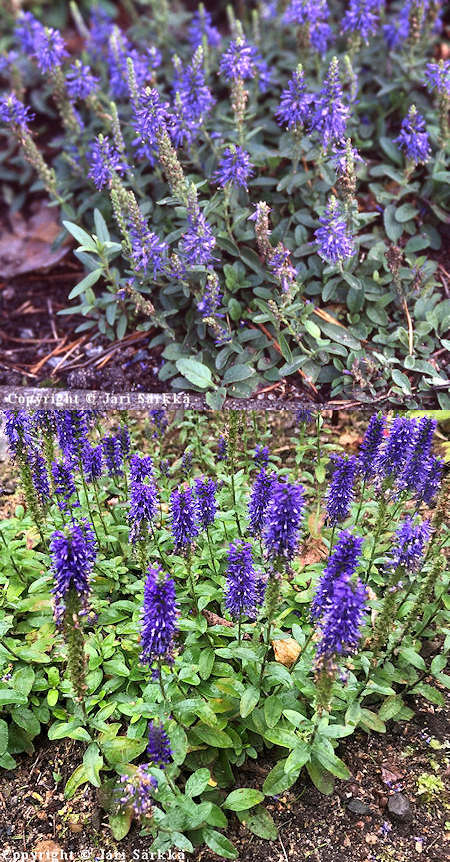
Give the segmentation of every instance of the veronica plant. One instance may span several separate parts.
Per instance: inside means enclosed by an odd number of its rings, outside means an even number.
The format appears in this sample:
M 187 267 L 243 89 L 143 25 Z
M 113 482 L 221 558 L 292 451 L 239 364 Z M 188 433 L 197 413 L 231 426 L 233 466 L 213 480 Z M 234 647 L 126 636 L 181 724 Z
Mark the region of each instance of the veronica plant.
M 440 296 L 438 260 L 448 213 L 448 150 L 449 60 L 438 58 L 443 4 L 423 2 L 389 6 L 375 2 L 299 2 L 263 4 L 238 20 L 230 11 L 227 31 L 202 6 L 190 16 L 177 8 L 167 15 L 167 4 L 137 13 L 131 0 L 119 27 L 112 11 L 94 8 L 88 17 L 72 3 L 70 7 L 79 38 L 72 54 L 62 34 L 27 11 L 6 12 L 0 69 L 0 124 L 6 152 L 2 165 L 5 202 L 25 203 L 32 174 L 36 190 L 56 202 L 64 226 L 78 244 L 75 253 L 86 274 L 69 293 L 63 314 L 77 312 L 86 317 L 79 330 L 119 339 L 135 327 L 150 332 L 149 345 L 163 354 L 158 376 L 167 386 L 205 391 L 211 407 L 219 408 L 227 392 L 245 398 L 263 383 L 274 384 L 290 376 L 310 398 L 349 397 L 364 401 L 385 394 L 396 404 L 446 401 L 444 356 L 447 306 Z
M 385 733 L 388 722 L 408 722 L 417 698 L 441 706 L 448 677 L 444 671 L 449 646 L 448 573 L 444 572 L 449 485 L 442 475 L 441 431 L 432 416 L 373 414 L 368 421 L 351 416 L 360 443 L 347 454 L 325 413 L 314 419 L 308 414 L 187 413 L 94 417 L 86 411 L 55 414 L 9 412 L 6 418 L 13 483 L 20 481 L 24 502 L 0 524 L 0 557 L 2 648 L 0 652 L 0 700 L 9 749 L 0 755 L 0 767 L 12 770 L 17 752 L 31 750 L 32 739 L 46 729 L 50 738 L 73 738 L 89 745 L 65 789 L 69 797 L 80 782 L 104 783 L 112 834 L 122 838 L 134 822 L 142 829 L 153 852 L 205 844 L 232 859 L 238 856 L 226 833 L 229 813 L 239 809 L 248 828 L 275 839 L 277 829 L 263 801 L 295 784 L 305 770 L 320 792 L 332 793 L 334 780 L 350 777 L 338 741 L 356 730 Z M 240 768 L 248 760 L 262 759 L 267 746 L 273 762 L 256 787 L 247 787 Z M 41 536 L 33 524 L 35 503 L 40 506 Z M 36 460 L 45 442 L 50 457 Z

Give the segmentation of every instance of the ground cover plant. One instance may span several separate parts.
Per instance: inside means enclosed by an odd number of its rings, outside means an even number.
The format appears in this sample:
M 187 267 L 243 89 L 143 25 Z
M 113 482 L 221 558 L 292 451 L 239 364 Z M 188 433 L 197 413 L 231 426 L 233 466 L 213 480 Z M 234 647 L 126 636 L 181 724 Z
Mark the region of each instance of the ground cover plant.
M 5 200 L 13 208 L 27 205 L 29 191 L 45 191 L 77 245 L 75 253 L 87 274 L 69 294 L 65 313 L 80 313 L 87 318 L 77 329 L 119 338 L 137 327 L 149 332 L 149 346 L 163 348 L 160 378 L 168 387 L 205 390 L 210 406 L 219 407 L 227 391 L 240 397 L 290 376 L 312 398 L 356 397 L 364 401 L 382 395 L 401 405 L 417 406 L 432 391 L 443 408 L 446 404 L 449 306 L 446 265 L 439 263 L 448 235 L 448 141 L 449 63 L 442 43 L 442 10 L 440 2 L 396 2 L 385 9 L 382 0 L 310 3 L 294 1 L 255 5 L 240 22 L 231 8 L 215 21 L 202 5 L 193 15 L 179 5 L 127 3 L 115 22 L 112 8 L 71 5 L 74 27 L 67 39 L 26 10 L 8 17 L 0 70 L 5 85 L 0 107 L 5 145 L 2 161 Z
M 153 411 L 148 422 L 72 411 L 6 414 L 6 431 L 15 473 L 20 476 L 24 502 L 0 524 L 0 550 L 2 591 L 0 661 L 0 767 L 14 771 L 18 754 L 30 751 L 42 730 L 50 740 L 78 740 L 84 747 L 83 759 L 64 786 L 68 800 L 87 782 L 99 789 L 115 839 L 124 838 L 133 822 L 143 831 L 153 852 L 174 847 L 187 852 L 205 844 L 225 859 L 238 856 L 226 833 L 233 812 L 249 830 L 269 840 L 278 834 L 265 803 L 308 776 L 322 794 L 332 794 L 335 780 L 351 775 L 339 753 L 339 741 L 359 730 L 383 734 L 390 719 L 406 724 L 413 715 L 411 694 L 443 706 L 448 646 L 448 573 L 444 572 L 449 479 L 443 479 L 443 462 L 434 452 L 435 418 L 372 415 L 357 453 L 349 455 L 334 443 L 323 417 L 301 413 L 278 452 L 276 426 L 263 415 L 186 413 L 172 424 L 162 411 Z M 241 785 L 239 767 L 269 755 L 274 765 L 259 787 Z M 431 792 L 423 778 L 420 792 Z

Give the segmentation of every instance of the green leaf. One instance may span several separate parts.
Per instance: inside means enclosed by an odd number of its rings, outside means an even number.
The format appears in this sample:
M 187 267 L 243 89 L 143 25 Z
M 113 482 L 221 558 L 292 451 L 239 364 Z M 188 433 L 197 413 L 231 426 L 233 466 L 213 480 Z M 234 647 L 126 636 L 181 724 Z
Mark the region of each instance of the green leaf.
M 386 727 L 384 723 L 378 715 L 372 711 L 362 707 L 361 712 L 360 724 L 369 729 L 377 732 L 384 733 L 386 732 Z
M 173 754 L 173 758 L 176 765 L 181 765 L 185 760 L 188 748 L 188 739 L 185 730 L 178 724 L 171 733 L 170 738 L 171 746 Z
M 201 795 L 208 785 L 210 778 L 210 769 L 202 768 L 195 771 L 189 778 L 186 783 L 185 790 L 185 794 L 190 797 L 198 796 Z
M 434 704 L 438 706 L 445 706 L 445 699 L 443 695 L 439 690 L 428 684 L 422 682 L 414 685 L 414 693 L 418 693 L 422 695 L 425 699 Z
M 14 672 L 11 683 L 15 691 L 19 692 L 26 696 L 31 692 L 35 678 L 35 673 L 32 667 L 23 667 Z
M 6 722 L 2 719 L 0 719 L 0 757 L 7 752 L 8 744 L 8 726 Z
M 357 727 L 361 717 L 361 709 L 360 705 L 356 700 L 350 704 L 346 712 L 345 717 L 345 724 Z
M 284 772 L 290 772 L 295 771 L 299 772 L 304 765 L 310 760 L 311 754 L 310 748 L 305 741 L 305 743 L 300 742 L 294 750 L 290 754 L 286 760 L 284 766 Z
M 350 779 L 350 773 L 347 767 L 340 758 L 333 753 L 326 747 L 320 743 L 315 742 L 312 750 L 315 757 L 322 766 L 329 772 L 341 779 L 346 780 Z
M 201 389 L 205 389 L 214 386 L 211 372 L 209 368 L 197 360 L 189 358 L 182 358 L 177 360 L 175 364 L 178 371 L 192 384 Z
M 403 232 L 403 227 L 395 220 L 395 205 L 391 204 L 385 207 L 383 214 L 384 225 L 386 233 L 389 239 L 395 242 L 400 238 Z
M 431 663 L 431 672 L 434 676 L 440 673 L 446 668 L 447 662 L 447 657 L 443 655 L 436 655 L 433 659 Z
M 65 722 L 53 724 L 48 731 L 48 738 L 51 740 L 66 738 L 77 739 L 83 741 L 91 742 L 92 741 L 90 736 L 86 729 L 81 726 L 77 720 L 69 722 Z
M 54 707 L 58 701 L 59 693 L 57 689 L 50 689 L 47 693 L 47 702 L 50 707 Z
M 27 704 L 27 697 L 20 693 L 16 691 L 8 689 L 2 689 L 0 692 L 0 706 L 12 704 Z
M 238 854 L 232 843 L 221 833 L 216 830 L 207 827 L 202 830 L 202 835 L 204 840 L 207 845 L 213 852 L 217 853 L 219 857 L 227 859 L 238 859 Z
M 100 211 L 96 207 L 94 210 L 94 219 L 96 234 L 99 240 L 103 243 L 108 242 L 110 238 L 109 232 L 104 218 Z
M 211 728 L 206 725 L 198 724 L 192 729 L 201 740 L 203 742 L 214 747 L 221 748 L 231 748 L 234 744 L 230 736 L 223 731 L 213 728 Z
M 4 769 L 11 770 L 16 768 L 17 762 L 9 753 L 5 752 L 0 758 L 0 767 Z
M 81 246 L 84 246 L 91 251 L 96 251 L 96 245 L 93 239 L 87 232 L 77 225 L 71 222 L 63 220 L 63 224 L 67 231 L 79 242 Z
M 77 767 L 68 780 L 65 786 L 64 795 L 66 799 L 71 799 L 75 794 L 78 788 L 84 783 L 89 781 L 85 765 L 82 763 Z
M 317 789 L 324 795 L 332 795 L 334 788 L 334 779 L 332 775 L 322 767 L 322 765 L 315 759 L 313 759 L 305 765 L 311 780 Z
M 352 274 L 348 272 L 342 271 L 342 277 L 350 287 L 354 290 L 358 291 L 362 289 L 362 285 L 361 281 Z
M 414 218 L 417 214 L 417 210 L 411 203 L 405 203 L 395 209 L 395 217 L 398 222 L 403 223 L 408 221 Z
M 97 743 L 92 743 L 87 749 L 83 757 L 83 764 L 85 768 L 88 780 L 94 787 L 101 787 L 100 772 L 104 762 L 99 750 Z
M 40 733 L 40 723 L 34 714 L 30 709 L 21 706 L 13 709 L 11 713 L 15 723 L 25 731 L 28 736 L 32 739 Z
M 382 721 L 386 721 L 391 719 L 400 712 L 404 705 L 402 699 L 398 694 L 393 696 L 389 696 L 383 703 L 380 708 L 378 712 L 379 717 Z
M 103 273 L 103 269 L 100 267 L 87 274 L 71 291 L 68 296 L 68 299 L 74 299 L 82 293 L 88 288 L 93 286 L 99 279 Z
M 252 377 L 255 373 L 255 369 L 246 364 L 236 364 L 226 369 L 223 378 L 223 383 L 228 384 L 235 383 Z
M 381 148 L 386 155 L 397 165 L 401 167 L 403 163 L 402 155 L 390 138 L 383 136 L 381 136 L 379 140 Z
M 145 749 L 148 742 L 144 739 L 134 739 L 126 737 L 116 737 L 118 738 L 108 740 L 100 741 L 100 747 L 108 762 L 112 766 L 116 766 L 122 763 L 128 763 L 140 755 Z
M 283 707 L 281 700 L 276 694 L 274 694 L 265 699 L 264 706 L 264 714 L 266 722 L 269 728 L 275 727 L 280 719 Z
M 215 656 L 214 650 L 211 648 L 207 648 L 202 650 L 199 661 L 199 671 L 200 677 L 204 680 L 209 679 L 213 666 L 214 666 Z
M 205 400 L 208 406 L 213 410 L 217 411 L 221 410 L 226 397 L 226 390 L 223 386 L 214 391 L 210 391 L 206 392 L 205 396 Z
M 426 665 L 424 660 L 422 656 L 417 653 L 412 647 L 400 647 L 399 654 L 407 663 L 420 670 L 426 670 Z
M 240 714 L 242 718 L 246 718 L 253 710 L 257 705 L 259 701 L 260 693 L 259 689 L 254 686 L 248 686 L 242 695 L 240 702 Z
M 397 369 L 392 369 L 392 378 L 394 382 L 398 385 L 405 394 L 411 394 L 411 386 L 410 382 L 408 378 L 404 373 Z
M 228 795 L 223 804 L 224 807 L 234 811 L 240 811 L 249 809 L 260 803 L 264 798 L 264 793 L 252 788 L 239 788 Z
M 264 806 L 260 805 L 250 811 L 243 811 L 237 812 L 238 818 L 243 825 L 253 833 L 262 838 L 268 840 L 276 840 L 278 836 L 278 830 L 271 815 Z
M 267 776 L 263 784 L 263 791 L 266 796 L 271 796 L 278 795 L 292 786 L 297 779 L 300 773 L 300 768 L 298 767 L 285 773 L 285 767 L 287 760 L 284 759 L 279 761 L 272 769 Z
M 113 836 L 116 841 L 122 840 L 128 833 L 130 829 L 132 821 L 132 811 L 127 811 L 122 813 L 114 814 L 109 814 L 109 824 Z

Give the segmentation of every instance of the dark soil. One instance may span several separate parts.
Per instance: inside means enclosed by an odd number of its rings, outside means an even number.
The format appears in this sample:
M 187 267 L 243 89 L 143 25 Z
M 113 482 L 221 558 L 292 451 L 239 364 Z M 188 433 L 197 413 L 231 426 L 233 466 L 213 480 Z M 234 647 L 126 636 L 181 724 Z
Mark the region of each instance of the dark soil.
M 266 803 L 279 828 L 279 840 L 272 843 L 255 837 L 232 814 L 228 835 L 237 848 L 240 862 L 304 862 L 423 862 L 442 862 L 449 858 L 450 840 L 448 817 L 448 797 L 441 789 L 430 802 L 420 802 L 417 781 L 423 773 L 439 777 L 444 783 L 449 774 L 448 741 L 449 737 L 448 714 L 445 709 L 433 707 L 420 700 L 410 704 L 416 707 L 416 717 L 407 724 L 389 722 L 386 736 L 358 733 L 341 745 L 339 752 L 353 774 L 350 781 L 337 781 L 335 793 L 329 797 L 322 796 L 304 775 L 291 790 Z M 36 752 L 29 756 L 21 755 L 19 767 L 12 773 L 4 773 L 0 791 L 0 841 L 5 860 L 14 853 L 65 852 L 64 858 L 93 862 L 110 858 L 129 862 L 148 859 L 149 838 L 140 836 L 136 826 L 122 842 L 116 843 L 110 833 L 105 815 L 99 803 L 99 791 L 85 784 L 70 801 L 64 800 L 63 788 L 66 781 L 81 760 L 82 748 L 79 743 L 65 740 L 54 744 L 42 740 Z M 399 791 L 407 797 L 413 818 L 405 823 L 392 821 L 388 811 L 388 797 Z M 260 787 L 272 763 L 262 760 L 241 771 L 240 780 L 247 786 Z M 193 862 L 216 862 L 220 857 L 205 848 L 199 848 L 192 857 Z
M 167 391 L 166 385 L 158 380 L 161 347 L 150 351 L 146 346 L 155 333 L 133 333 L 120 342 L 113 343 L 96 332 L 95 328 L 87 332 L 77 333 L 76 329 L 85 319 L 79 315 L 57 315 L 66 306 L 68 293 L 82 276 L 80 271 L 65 265 L 46 275 L 21 276 L 0 287 L 0 386 L 16 386 L 59 385 L 69 389 L 90 389 L 114 392 L 138 390 L 152 392 Z

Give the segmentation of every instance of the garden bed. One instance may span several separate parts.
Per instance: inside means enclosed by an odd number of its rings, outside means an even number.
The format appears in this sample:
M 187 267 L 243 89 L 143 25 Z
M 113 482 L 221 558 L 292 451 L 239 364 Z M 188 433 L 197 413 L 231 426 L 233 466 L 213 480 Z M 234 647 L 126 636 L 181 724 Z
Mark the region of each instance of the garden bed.
M 72 326 L 60 325 L 67 338 L 47 360 L 42 344 L 20 335 L 13 288 L 3 288 L 5 313 L 9 315 L 3 378 L 77 386 L 118 388 L 134 379 L 140 388 L 190 389 L 206 394 L 211 407 L 219 409 L 227 395 L 244 398 L 269 387 L 290 398 L 292 390 L 320 403 L 346 399 L 368 404 L 377 398 L 401 407 L 448 407 L 448 137 L 449 67 L 446 18 L 439 6 L 427 8 L 419 21 L 394 4 L 361 17 L 335 0 L 305 26 L 298 3 L 264 4 L 259 11 L 239 7 L 243 22 L 221 8 L 192 14 L 181 2 L 162 7 L 154 17 L 128 2 L 109 15 L 87 5 L 70 21 L 56 12 L 50 19 L 65 29 L 46 31 L 38 17 L 5 12 L 0 109 L 6 146 L 2 163 L 3 199 L 11 212 L 0 267 L 11 274 L 10 245 L 28 232 L 44 199 L 54 206 L 48 258 L 65 258 L 68 242 L 74 242 L 78 281 L 60 279 L 57 298 L 50 268 L 41 337 L 55 339 L 56 312 L 72 316 Z M 128 358 L 120 364 L 116 354 L 126 348 Z M 18 250 L 19 272 L 25 271 Z
M 23 833 L 6 817 L 7 841 L 31 851 L 41 838 L 80 853 L 88 847 L 180 852 L 197 859 L 304 858 L 327 862 L 403 859 L 440 858 L 434 830 L 445 817 L 447 652 L 449 648 L 448 573 L 443 570 L 449 534 L 443 520 L 448 492 L 441 457 L 446 452 L 445 417 L 371 416 L 338 413 L 313 416 L 303 410 L 299 414 L 251 412 L 108 413 L 73 411 L 6 414 L 6 438 L 14 460 L 1 466 L 0 579 L 4 587 L 0 612 L 0 768 L 6 770 L 1 805 L 27 821 Z
M 351 743 L 342 742 L 340 754 L 353 771 L 351 780 L 340 783 L 331 797 L 322 797 L 307 779 L 266 804 L 279 829 L 279 839 L 271 845 L 247 831 L 237 818 L 230 825 L 229 835 L 237 849 L 239 862 L 305 862 L 423 862 L 443 862 L 447 859 L 450 834 L 448 819 L 448 795 L 438 790 L 427 803 L 418 797 L 418 779 L 424 774 L 440 777 L 444 784 L 448 778 L 449 703 L 444 708 L 432 707 L 419 699 L 410 699 L 416 715 L 407 727 L 391 722 L 386 736 L 357 734 Z M 35 754 L 21 757 L 17 771 L 3 780 L 0 797 L 5 825 L 0 828 L 0 841 L 12 851 L 29 853 L 46 841 L 56 854 L 58 848 L 90 862 L 121 855 L 123 862 L 147 858 L 149 839 L 141 837 L 136 826 L 121 843 L 114 842 L 98 798 L 98 791 L 90 787 L 80 790 L 71 801 L 64 800 L 63 785 L 82 758 L 82 748 L 75 742 L 48 743 L 37 739 Z M 387 802 L 395 784 L 410 802 L 412 819 L 399 822 L 389 816 Z M 242 770 L 238 779 L 247 786 L 260 787 L 272 765 L 263 761 L 248 773 Z M 215 862 L 220 857 L 205 848 L 187 857 L 200 862 Z M 350 811 L 348 805 L 356 801 L 361 803 L 360 811 Z

